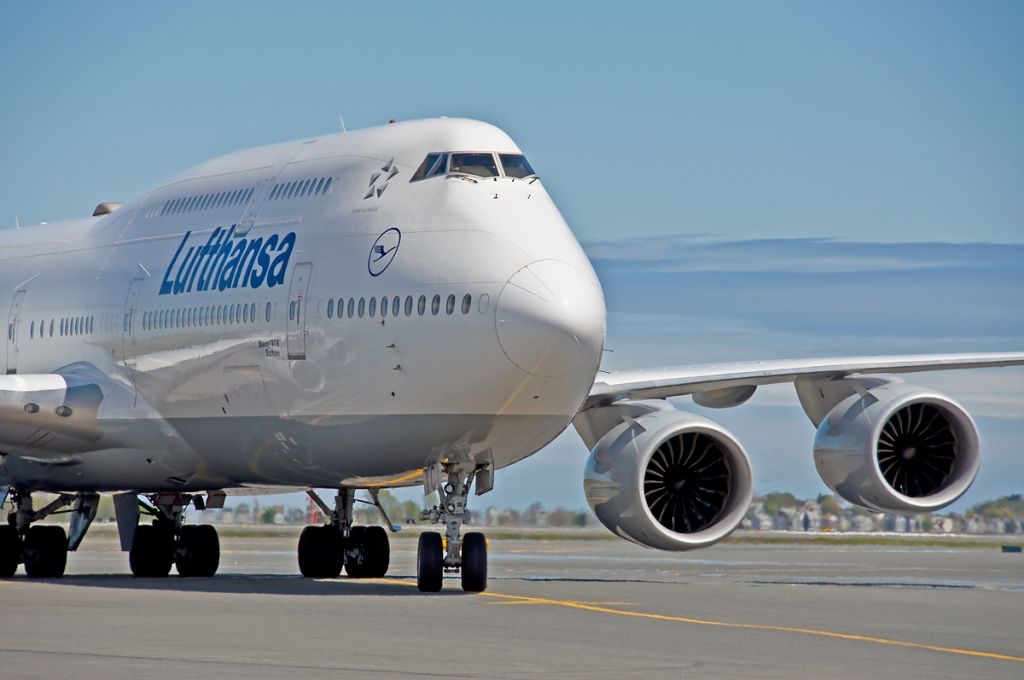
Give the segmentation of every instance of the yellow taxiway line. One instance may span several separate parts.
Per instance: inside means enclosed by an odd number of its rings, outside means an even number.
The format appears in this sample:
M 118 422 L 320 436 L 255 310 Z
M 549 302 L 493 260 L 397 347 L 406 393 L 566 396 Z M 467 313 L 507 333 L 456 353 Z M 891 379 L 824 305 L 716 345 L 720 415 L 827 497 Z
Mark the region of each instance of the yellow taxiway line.
M 650 620 L 734 629 L 767 631 L 854 641 L 921 650 L 1019 663 L 1024 663 L 1024 657 L 986 651 L 944 646 L 866 635 L 792 626 L 730 622 L 634 611 L 609 607 L 598 604 L 572 600 L 563 600 L 507 594 L 485 591 L 480 596 L 500 599 L 509 604 L 530 604 L 554 606 L 603 614 Z M 377 579 L 382 583 L 415 586 L 413 582 L 395 579 Z

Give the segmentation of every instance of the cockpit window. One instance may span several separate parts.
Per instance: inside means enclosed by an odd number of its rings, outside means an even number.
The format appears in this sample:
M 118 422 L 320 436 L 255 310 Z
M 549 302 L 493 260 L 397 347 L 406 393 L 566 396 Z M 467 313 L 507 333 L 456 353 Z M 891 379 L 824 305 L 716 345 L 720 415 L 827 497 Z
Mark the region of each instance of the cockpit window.
M 498 170 L 493 154 L 489 153 L 453 153 L 451 156 L 451 172 L 467 174 L 484 177 L 494 177 L 499 175 Z
M 409 181 L 413 182 L 440 175 L 446 174 L 448 153 L 429 153 Z
M 499 157 L 503 167 L 504 173 L 507 177 L 518 178 L 524 178 L 537 175 L 523 154 L 500 154 Z

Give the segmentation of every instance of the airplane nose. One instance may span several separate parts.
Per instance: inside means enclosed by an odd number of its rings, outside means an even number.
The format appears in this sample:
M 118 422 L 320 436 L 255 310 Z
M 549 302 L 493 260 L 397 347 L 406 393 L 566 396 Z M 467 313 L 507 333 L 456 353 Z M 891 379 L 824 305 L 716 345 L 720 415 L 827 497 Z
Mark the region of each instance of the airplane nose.
M 605 308 L 602 292 L 595 278 L 586 276 L 560 260 L 541 260 L 522 268 L 508 280 L 500 293 L 496 308 L 496 332 L 501 347 L 510 360 L 521 369 L 536 376 L 556 377 L 584 368 L 596 370 L 603 347 L 605 331 Z

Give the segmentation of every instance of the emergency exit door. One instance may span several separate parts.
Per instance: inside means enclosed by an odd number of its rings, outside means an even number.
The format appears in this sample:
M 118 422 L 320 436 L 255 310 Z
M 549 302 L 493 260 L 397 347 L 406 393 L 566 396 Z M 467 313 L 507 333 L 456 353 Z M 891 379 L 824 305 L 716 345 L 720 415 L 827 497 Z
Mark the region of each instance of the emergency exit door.
M 306 356 L 306 345 L 307 327 L 306 318 L 308 293 L 312 269 L 312 263 L 299 263 L 293 270 L 289 291 L 289 299 L 287 313 L 287 355 L 289 360 L 304 360 Z
M 6 374 L 16 374 L 18 362 L 18 341 L 21 311 L 26 292 L 25 290 L 18 290 L 15 295 L 8 318 L 8 322 L 6 330 Z

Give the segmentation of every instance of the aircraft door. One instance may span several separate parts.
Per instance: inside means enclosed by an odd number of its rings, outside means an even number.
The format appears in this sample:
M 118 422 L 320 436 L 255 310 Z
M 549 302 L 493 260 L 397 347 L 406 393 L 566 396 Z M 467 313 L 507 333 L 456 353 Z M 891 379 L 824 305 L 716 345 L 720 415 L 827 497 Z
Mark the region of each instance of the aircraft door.
M 289 298 L 287 312 L 287 355 L 289 360 L 302 360 L 306 359 L 307 311 L 307 300 L 312 268 L 312 263 L 299 263 L 294 267 L 289 290 Z
M 11 307 L 6 332 L 6 352 L 7 356 L 6 365 L 6 374 L 16 374 L 18 362 L 18 338 L 21 312 L 24 299 L 26 294 L 26 290 L 20 290 L 15 293 L 14 300 Z
M 136 362 L 136 337 L 139 331 L 137 320 L 138 301 L 143 278 L 132 279 L 126 299 L 123 320 L 122 346 L 125 365 L 129 367 L 134 367 Z

